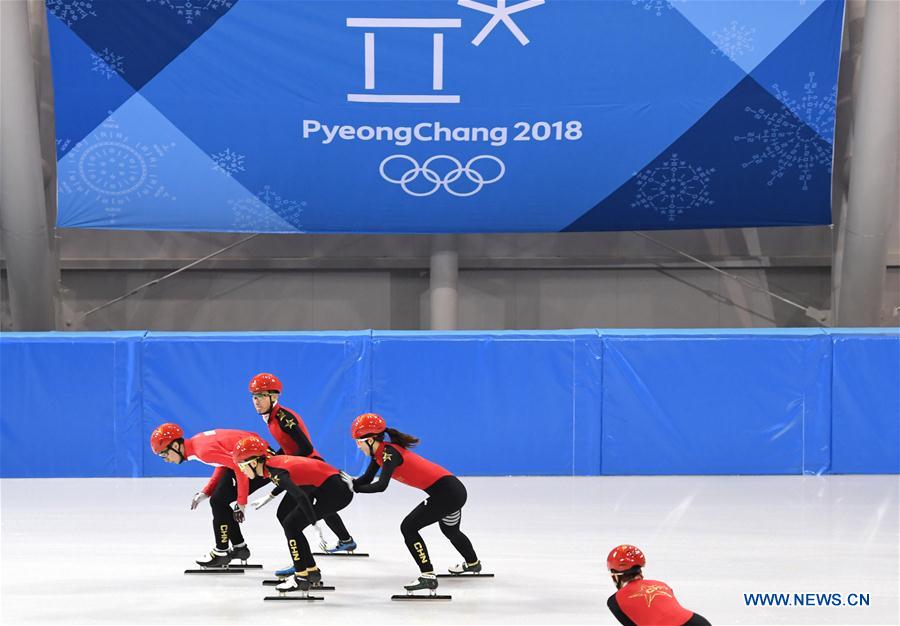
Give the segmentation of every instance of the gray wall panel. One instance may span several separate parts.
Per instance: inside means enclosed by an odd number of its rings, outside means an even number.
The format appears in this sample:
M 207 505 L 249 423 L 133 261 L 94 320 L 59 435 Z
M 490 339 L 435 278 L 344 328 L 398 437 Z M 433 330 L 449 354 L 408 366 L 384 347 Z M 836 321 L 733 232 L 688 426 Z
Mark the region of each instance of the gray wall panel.
M 429 316 L 428 267 L 432 238 L 425 235 L 384 236 L 362 235 L 264 235 L 81 321 L 78 314 L 242 238 L 241 234 L 80 231 L 61 231 L 63 304 L 70 329 L 246 330 L 358 329 L 427 329 Z M 816 324 L 803 312 L 700 266 L 631 233 L 607 233 L 461 235 L 456 238 L 460 255 L 460 329 L 612 327 L 727 327 L 807 326 Z M 805 306 L 830 309 L 831 228 L 799 228 L 653 232 L 651 236 L 770 289 Z M 899 238 L 889 252 L 884 324 L 897 325 L 894 309 L 900 304 Z M 4 282 L 0 282 L 0 325 L 9 329 Z

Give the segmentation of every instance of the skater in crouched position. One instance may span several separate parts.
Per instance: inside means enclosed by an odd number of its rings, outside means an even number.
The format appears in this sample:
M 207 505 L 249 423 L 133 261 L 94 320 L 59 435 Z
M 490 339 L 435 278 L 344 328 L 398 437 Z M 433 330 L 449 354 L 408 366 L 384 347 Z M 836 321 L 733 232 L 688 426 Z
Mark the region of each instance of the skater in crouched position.
M 201 501 L 209 498 L 212 512 L 215 548 L 195 562 L 204 567 L 226 567 L 234 558 L 245 562 L 250 556 L 250 551 L 245 542 L 240 527 L 243 521 L 248 495 L 266 484 L 267 480 L 261 477 L 250 480 L 240 472 L 231 457 L 234 447 L 240 439 L 256 435 L 247 431 L 221 429 L 206 431 L 185 440 L 183 429 L 175 423 L 165 423 L 156 428 L 151 435 L 150 442 L 152 451 L 169 463 L 180 464 L 188 460 L 196 460 L 216 467 L 207 484 L 193 496 L 190 509 L 195 510 Z
M 709 622 L 702 616 L 682 607 L 677 601 L 671 588 L 663 582 L 643 579 L 642 569 L 647 563 L 641 550 L 632 545 L 625 544 L 616 547 L 608 554 L 607 565 L 614 583 L 618 591 L 608 598 L 607 604 L 610 610 L 620 623 L 626 626 L 710 626 Z
M 437 522 L 442 532 L 463 557 L 464 562 L 450 569 L 451 574 L 479 573 L 482 567 L 469 539 L 461 530 L 461 510 L 467 499 L 467 492 L 462 482 L 444 468 L 409 450 L 419 442 L 417 438 L 388 427 L 382 417 L 373 413 L 365 413 L 355 419 L 351 427 L 351 434 L 360 450 L 372 459 L 365 473 L 352 481 L 354 491 L 361 493 L 375 493 L 384 491 L 392 478 L 409 486 L 424 490 L 429 496 L 402 521 L 400 529 L 408 549 L 420 570 L 419 578 L 404 586 L 408 592 L 422 589 L 435 590 L 438 583 L 425 543 L 420 534 L 422 528 Z M 381 472 L 376 481 L 375 476 L 380 468 Z
M 263 419 L 272 435 L 280 446 L 279 454 L 306 457 L 324 461 L 312 443 L 309 432 L 301 417 L 294 411 L 279 404 L 279 397 L 283 390 L 283 384 L 274 374 L 264 372 L 256 375 L 251 379 L 248 385 L 254 407 Z M 334 547 L 323 547 L 326 552 L 333 553 L 354 551 L 358 546 L 337 514 L 330 514 L 322 520 L 336 536 L 338 541 Z M 258 509 L 280 494 L 283 489 L 276 487 L 271 493 L 253 503 L 254 508 Z M 279 519 L 289 513 L 295 505 L 286 498 L 279 507 Z M 284 577 L 294 573 L 289 567 L 275 572 L 279 576 Z
M 293 574 L 275 588 L 279 591 L 306 591 L 321 580 L 321 576 L 303 531 L 309 524 L 314 526 L 324 546 L 324 541 L 321 530 L 316 522 L 346 507 L 352 501 L 353 495 L 349 476 L 345 482 L 338 470 L 323 461 L 310 458 L 284 455 L 272 455 L 266 443 L 258 437 L 253 436 L 238 440 L 233 453 L 233 461 L 250 481 L 269 480 L 287 492 L 276 515 L 283 528 L 293 562 Z

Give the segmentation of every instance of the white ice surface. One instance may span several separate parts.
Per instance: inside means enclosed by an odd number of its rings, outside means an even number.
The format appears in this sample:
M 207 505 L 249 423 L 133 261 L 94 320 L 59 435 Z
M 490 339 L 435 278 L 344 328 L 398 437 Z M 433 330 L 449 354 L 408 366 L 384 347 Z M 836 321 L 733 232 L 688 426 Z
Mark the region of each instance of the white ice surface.
M 366 624 L 616 624 L 604 603 L 614 589 L 603 568 L 608 549 L 622 542 L 638 544 L 648 556 L 647 576 L 669 582 L 683 605 L 704 615 L 714 624 L 900 624 L 898 605 L 898 492 L 899 476 L 778 477 L 557 477 L 463 478 L 470 492 L 461 525 L 494 579 L 442 581 L 440 591 L 454 595 L 451 603 L 397 603 L 388 598 L 418 572 L 401 541 L 399 522 L 423 495 L 396 482 L 384 494 L 359 494 L 342 516 L 368 558 L 318 560 L 327 582 L 338 587 L 322 603 L 264 603 L 261 598 L 272 591 L 259 583 L 272 569 L 289 564 L 287 549 L 275 517 L 276 503 L 249 513 L 243 528 L 255 561 L 264 563 L 266 570 L 230 576 L 186 576 L 181 572 L 214 541 L 208 504 L 190 512 L 189 501 L 203 479 L 37 479 L 0 481 L 2 586 L 0 615 L 4 624 Z M 868 593 L 872 603 L 866 607 L 746 607 L 741 594 L 762 593 Z M 442 569 L 461 560 L 435 525 L 423 532 L 435 564 Z

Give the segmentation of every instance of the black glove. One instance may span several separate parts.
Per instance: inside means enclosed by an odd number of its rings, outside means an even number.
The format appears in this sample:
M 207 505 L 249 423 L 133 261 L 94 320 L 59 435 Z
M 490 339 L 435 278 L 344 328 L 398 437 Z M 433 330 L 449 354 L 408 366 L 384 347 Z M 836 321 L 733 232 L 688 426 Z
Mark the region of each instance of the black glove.
M 241 523 L 245 521 L 244 507 L 236 503 L 232 506 L 233 512 L 233 517 L 236 523 Z

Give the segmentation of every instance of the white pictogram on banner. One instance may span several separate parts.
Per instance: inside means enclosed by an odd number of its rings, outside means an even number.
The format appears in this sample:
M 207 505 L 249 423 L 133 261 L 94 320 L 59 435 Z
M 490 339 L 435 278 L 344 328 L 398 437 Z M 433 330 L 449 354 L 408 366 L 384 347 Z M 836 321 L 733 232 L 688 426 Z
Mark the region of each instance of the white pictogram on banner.
M 376 94 L 376 31 L 380 29 L 414 28 L 438 31 L 461 28 L 462 20 L 454 18 L 375 18 L 353 17 L 345 19 L 347 28 L 364 28 L 364 93 L 347 93 L 347 100 L 351 102 L 374 103 L 411 103 L 460 104 L 460 96 L 442 93 L 444 86 L 444 32 L 434 32 L 432 36 L 432 93 L 406 94 Z M 470 43 L 478 47 L 501 21 L 523 47 L 529 43 L 528 38 L 510 16 L 544 4 L 546 0 L 524 0 L 508 7 L 507 0 L 496 0 L 496 6 L 473 0 L 458 0 L 459 6 L 490 15 L 490 19 Z
M 213 162 L 212 169 L 215 171 L 220 171 L 229 177 L 240 171 L 245 171 L 244 163 L 245 159 L 245 155 L 234 152 L 229 148 L 224 149 L 226 150 L 210 155 Z
M 202 16 L 207 12 L 215 13 L 221 11 L 231 8 L 236 0 L 145 0 L 149 3 L 156 3 L 172 10 L 178 15 L 184 18 L 186 24 L 192 25 L 194 21 Z
M 458 5 L 481 12 L 490 14 L 491 18 L 471 42 L 474 46 L 479 46 L 482 42 L 501 21 L 524 47 L 530 41 L 510 17 L 510 15 L 545 4 L 545 0 L 526 0 L 511 6 L 507 6 L 507 0 L 496 0 L 497 6 L 490 6 L 474 0 L 458 0 Z
M 174 143 L 148 144 L 133 140 L 121 130 L 118 123 L 111 116 L 89 136 L 76 144 L 63 160 L 59 178 L 59 193 L 85 196 L 98 205 L 103 206 L 112 225 L 128 203 L 144 201 L 158 202 L 164 199 L 176 200 L 159 181 L 157 175 L 158 164 L 175 145 Z
M 664 9 L 670 10 L 674 8 L 670 0 L 632 0 L 631 4 L 635 6 L 642 6 L 643 9 L 649 11 L 655 11 L 655 16 L 660 17 Z
M 370 93 L 376 88 L 375 59 L 375 29 L 394 28 L 424 28 L 436 30 L 462 27 L 460 19 L 378 18 L 347 18 L 346 25 L 352 28 L 364 28 L 365 89 L 367 93 L 347 93 L 347 100 L 351 102 L 386 103 L 460 103 L 460 95 L 430 94 L 382 94 Z M 432 87 L 434 91 L 443 91 L 444 33 L 434 32 L 433 40 Z
M 782 178 L 789 170 L 796 169 L 801 191 L 807 191 L 814 172 L 831 174 L 832 164 L 832 146 L 829 140 L 832 135 L 835 117 L 837 88 L 835 83 L 830 90 L 820 94 L 814 72 L 808 72 L 809 80 L 803 85 L 803 93 L 799 101 L 787 91 L 774 84 L 773 88 L 781 105 L 780 110 L 768 110 L 762 107 L 745 107 L 745 111 L 758 121 L 762 122 L 762 127 L 734 137 L 734 141 L 755 144 L 755 151 L 748 161 L 741 163 L 743 168 L 767 164 L 770 177 L 766 185 L 771 186 Z
M 436 155 L 426 159 L 421 167 L 413 157 L 402 154 L 396 154 L 384 158 L 379 167 L 379 172 L 386 181 L 399 185 L 410 196 L 423 197 L 432 195 L 442 187 L 451 195 L 459 197 L 468 197 L 476 194 L 486 185 L 496 182 L 502 178 L 505 173 L 505 165 L 500 159 L 492 155 L 481 155 L 473 157 L 464 165 L 455 157 L 448 155 Z M 482 160 L 495 162 L 499 170 L 494 176 L 489 178 L 480 171 L 481 167 L 474 167 Z M 392 161 L 408 164 L 408 169 L 397 178 L 388 175 L 386 169 Z M 417 191 L 410 188 L 410 184 L 416 181 L 420 174 L 427 184 L 424 191 Z M 443 161 L 449 162 L 452 167 L 442 174 L 438 169 L 430 166 Z M 469 182 L 465 187 L 460 184 L 454 186 L 464 175 Z
M 733 19 L 728 26 L 716 31 L 712 35 L 712 39 L 716 46 L 711 51 L 713 54 L 720 53 L 735 63 L 738 57 L 742 56 L 747 52 L 752 52 L 754 49 L 753 43 L 754 39 L 755 29 L 741 24 Z
M 108 80 L 117 75 L 124 75 L 125 70 L 124 61 L 124 57 L 115 53 L 108 48 L 105 48 L 101 51 L 91 53 L 92 65 L 91 70 L 100 74 Z
M 657 166 L 636 174 L 637 193 L 631 207 L 650 209 L 658 213 L 669 222 L 674 222 L 687 210 L 713 205 L 714 201 L 710 197 L 710 187 L 711 175 L 716 172 L 715 168 L 705 168 L 679 158 L 678 154 L 672 153 L 668 159 Z
M 227 203 L 231 206 L 233 217 L 232 225 L 239 230 L 262 232 L 276 232 L 294 229 L 302 229 L 301 217 L 307 202 L 288 199 L 283 197 L 267 185 L 254 196 L 244 197 L 238 200 L 231 200 Z
M 93 0 L 47 0 L 46 5 L 48 10 L 60 20 L 71 27 L 76 22 L 87 17 L 92 16 L 96 17 Z

